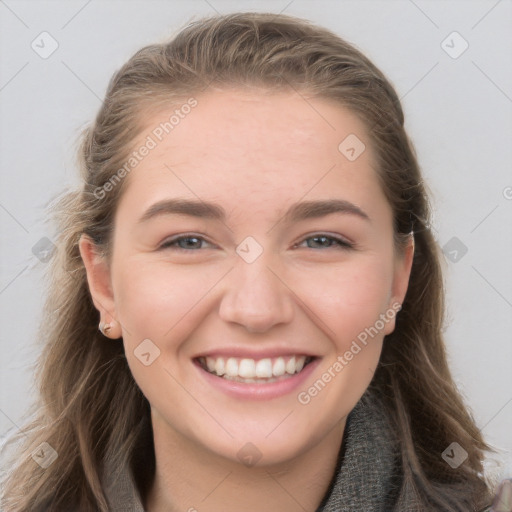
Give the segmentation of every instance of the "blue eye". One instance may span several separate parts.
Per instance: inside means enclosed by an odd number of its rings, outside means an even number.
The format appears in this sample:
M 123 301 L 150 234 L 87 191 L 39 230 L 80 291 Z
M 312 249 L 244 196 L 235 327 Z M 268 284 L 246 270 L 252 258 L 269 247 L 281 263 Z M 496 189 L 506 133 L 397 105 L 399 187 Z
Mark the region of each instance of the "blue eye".
M 208 243 L 205 239 L 199 236 L 181 236 L 168 240 L 161 244 L 160 249 L 171 249 L 187 251 L 195 251 L 203 248 L 203 242 Z M 327 249 L 336 248 L 348 250 L 354 247 L 350 242 L 337 237 L 330 236 L 323 234 L 318 234 L 304 239 L 302 243 L 296 245 L 299 246 L 306 241 L 315 240 L 312 247 L 309 243 L 307 248 L 314 249 Z
M 160 247 L 160 249 L 174 248 L 178 250 L 193 250 L 200 249 L 203 247 L 200 247 L 201 243 L 206 241 L 202 237 L 194 236 L 181 236 L 165 241 Z
M 306 238 L 302 243 L 306 242 L 310 240 L 315 240 L 314 244 L 315 246 L 308 245 L 308 248 L 313 248 L 328 249 L 332 248 L 347 249 L 351 249 L 355 246 L 347 241 L 337 237 L 334 237 L 323 234 L 319 234 Z

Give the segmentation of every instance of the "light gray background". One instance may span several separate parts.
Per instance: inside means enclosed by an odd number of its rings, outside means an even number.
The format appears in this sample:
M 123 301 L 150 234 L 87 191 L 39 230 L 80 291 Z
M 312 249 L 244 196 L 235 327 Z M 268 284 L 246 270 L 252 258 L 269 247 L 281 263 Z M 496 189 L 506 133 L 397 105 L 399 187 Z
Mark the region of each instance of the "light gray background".
M 407 128 L 414 141 L 422 169 L 434 197 L 435 221 L 434 230 L 443 248 L 454 236 L 468 249 L 456 262 L 445 259 L 448 307 L 446 336 L 451 367 L 457 382 L 487 440 L 502 451 L 503 475 L 512 477 L 512 268 L 512 177 L 511 173 L 512 99 L 512 4 L 510 0 L 448 1 L 406 0 L 380 1 L 234 1 L 216 0 L 176 1 L 134 1 L 94 0 L 40 1 L 0 0 L 0 160 L 1 164 L 0 219 L 2 233 L 0 287 L 1 334 L 0 435 L 10 432 L 24 421 L 24 414 L 35 393 L 31 369 L 40 349 L 36 335 L 44 290 L 42 279 L 45 264 L 32 254 L 32 247 L 43 237 L 53 238 L 52 228 L 44 224 L 44 204 L 66 185 L 77 182 L 74 155 L 78 131 L 95 116 L 111 75 L 140 47 L 167 37 L 194 17 L 243 10 L 281 12 L 310 19 L 338 33 L 364 51 L 394 83 L 403 102 Z M 45 60 L 30 47 L 44 30 L 58 42 L 59 48 Z M 441 45 L 443 41 L 457 52 L 463 43 L 449 35 L 456 30 L 470 46 L 456 59 L 448 55 Z

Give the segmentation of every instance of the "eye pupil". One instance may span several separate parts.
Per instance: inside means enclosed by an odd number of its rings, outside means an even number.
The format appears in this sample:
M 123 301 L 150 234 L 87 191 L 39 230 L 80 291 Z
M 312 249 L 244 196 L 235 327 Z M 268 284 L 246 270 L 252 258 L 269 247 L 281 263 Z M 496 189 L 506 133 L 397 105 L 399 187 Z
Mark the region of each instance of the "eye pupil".
M 323 247 L 329 247 L 330 245 L 330 240 L 328 237 L 324 236 L 314 236 L 316 237 L 311 237 L 310 241 L 311 240 L 313 240 L 315 246 L 319 245 Z M 318 243 L 317 245 L 317 241 L 321 241 Z
M 183 238 L 178 242 L 180 242 L 184 243 L 185 247 L 194 247 L 194 248 L 198 246 L 198 243 L 200 246 L 201 241 L 196 237 L 186 237 L 188 238 Z

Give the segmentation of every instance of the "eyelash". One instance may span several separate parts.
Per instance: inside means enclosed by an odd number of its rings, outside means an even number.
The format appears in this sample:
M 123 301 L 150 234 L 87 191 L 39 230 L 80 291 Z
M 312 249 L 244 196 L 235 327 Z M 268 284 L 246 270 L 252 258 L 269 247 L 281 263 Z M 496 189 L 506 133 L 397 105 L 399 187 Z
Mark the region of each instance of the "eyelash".
M 173 249 L 173 250 L 189 252 L 199 250 L 197 249 L 187 249 L 180 247 L 174 245 L 178 243 L 183 240 L 195 239 L 207 242 L 204 238 L 200 236 L 190 235 L 180 235 L 180 236 L 170 239 L 161 244 L 159 248 L 161 250 Z M 320 233 L 304 238 L 301 243 L 311 239 L 318 238 L 324 238 L 333 241 L 338 245 L 338 249 L 345 250 L 349 250 L 354 249 L 354 244 L 351 243 L 341 238 L 321 233 Z M 329 249 L 333 248 L 333 246 L 330 246 L 323 249 Z

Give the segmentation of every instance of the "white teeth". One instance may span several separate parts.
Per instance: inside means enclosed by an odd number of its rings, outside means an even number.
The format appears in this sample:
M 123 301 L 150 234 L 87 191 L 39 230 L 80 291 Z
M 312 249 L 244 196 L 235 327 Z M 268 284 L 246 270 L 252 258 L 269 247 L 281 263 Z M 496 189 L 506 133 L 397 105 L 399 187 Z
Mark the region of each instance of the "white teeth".
M 286 373 L 293 375 L 296 371 L 296 365 L 295 356 L 294 356 L 286 363 L 285 367 Z
M 209 371 L 211 372 L 215 371 L 216 367 L 216 360 L 210 357 L 206 357 L 206 364 Z
M 297 373 L 301 371 L 302 371 L 303 368 L 305 364 L 306 358 L 304 357 L 299 357 L 296 362 L 296 371 Z
M 236 359 L 234 358 L 229 358 L 226 362 L 225 371 L 228 376 L 238 376 L 238 363 Z
M 201 358 L 201 363 L 205 369 L 214 374 L 225 379 L 248 383 L 263 382 L 272 382 L 276 380 L 280 377 L 293 375 L 299 373 L 304 367 L 306 363 L 306 356 L 294 356 L 288 357 L 266 358 L 258 360 L 247 358 L 240 359 L 233 357 L 228 358 L 218 357 L 217 358 L 208 356 Z
M 272 362 L 270 358 L 265 358 L 267 359 L 262 359 L 257 362 L 255 368 L 256 377 L 261 378 L 268 378 L 272 377 Z
M 238 371 L 238 376 L 248 379 L 253 379 L 256 375 L 256 365 L 254 360 L 250 359 L 242 359 L 239 364 Z
M 219 357 L 215 362 L 215 369 L 214 367 L 215 373 L 219 376 L 221 376 L 225 374 L 225 363 L 223 358 L 221 357 Z
M 272 372 L 274 376 L 280 376 L 284 375 L 285 371 L 285 362 L 283 358 L 282 357 L 278 357 L 274 362 Z

